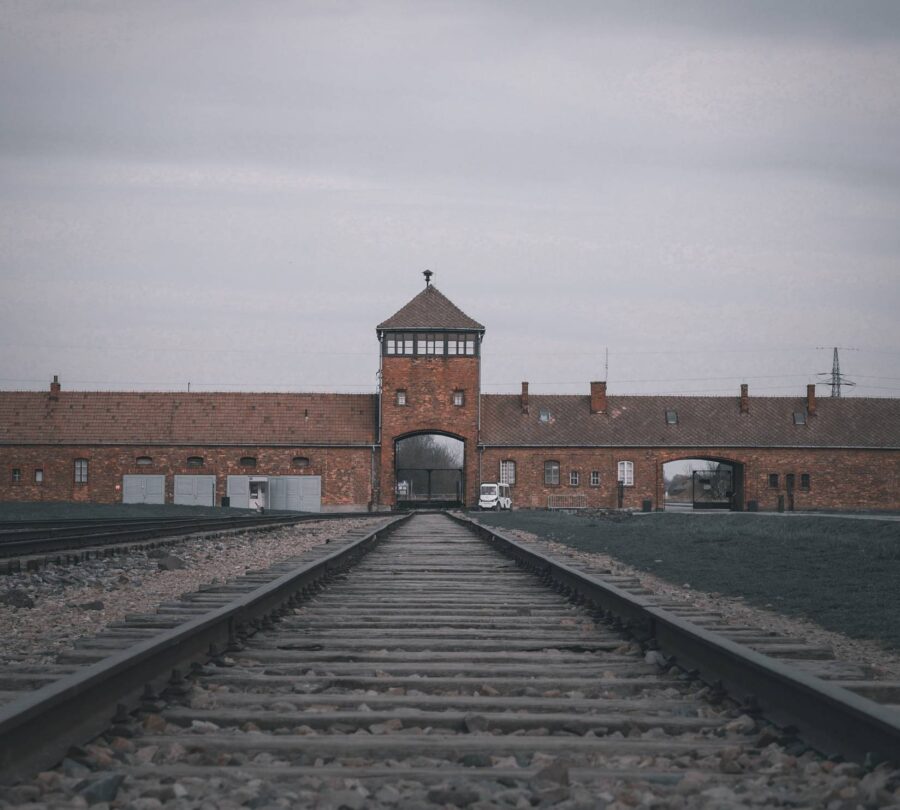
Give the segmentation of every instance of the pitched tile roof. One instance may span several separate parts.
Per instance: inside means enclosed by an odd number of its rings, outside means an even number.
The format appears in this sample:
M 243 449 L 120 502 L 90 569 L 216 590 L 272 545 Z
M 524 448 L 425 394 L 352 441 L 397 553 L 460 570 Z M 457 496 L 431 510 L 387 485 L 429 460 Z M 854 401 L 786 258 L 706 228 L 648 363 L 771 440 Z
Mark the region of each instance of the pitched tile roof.
M 740 414 L 738 397 L 616 396 L 608 396 L 607 414 L 590 414 L 590 396 L 570 395 L 530 395 L 529 414 L 522 414 L 519 395 L 485 395 L 482 399 L 482 441 L 487 445 L 510 446 L 552 446 L 773 447 L 831 447 L 900 448 L 900 399 L 862 398 L 818 398 L 816 415 L 808 418 L 805 425 L 794 425 L 793 413 L 806 411 L 806 398 L 752 397 L 749 414 Z M 677 410 L 678 424 L 667 426 L 665 416 L 666 409 Z M 540 420 L 540 409 L 549 410 L 550 418 L 547 423 Z
M 400 329 L 439 329 L 472 330 L 484 331 L 485 327 L 464 313 L 434 286 L 430 284 L 396 313 L 376 327 L 377 331 Z
M 193 444 L 294 445 L 315 444 L 338 445 L 370 445 L 376 440 L 376 396 L 371 394 L 180 393 L 88 392 L 63 391 L 55 402 L 44 392 L 0 392 L 0 444 Z

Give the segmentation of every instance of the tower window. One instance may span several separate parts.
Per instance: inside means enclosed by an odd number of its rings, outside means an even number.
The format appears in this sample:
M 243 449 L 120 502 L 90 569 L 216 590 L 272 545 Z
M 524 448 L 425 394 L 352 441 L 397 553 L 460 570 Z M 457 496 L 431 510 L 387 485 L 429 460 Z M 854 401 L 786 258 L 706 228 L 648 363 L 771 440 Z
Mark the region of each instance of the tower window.
M 464 391 L 460 390 L 455 390 L 453 393 L 453 405 L 459 407 L 463 406 L 465 403 L 465 396 Z
M 396 405 L 401 406 L 407 406 L 407 393 L 405 389 L 400 389 L 396 391 L 395 397 L 395 401 Z

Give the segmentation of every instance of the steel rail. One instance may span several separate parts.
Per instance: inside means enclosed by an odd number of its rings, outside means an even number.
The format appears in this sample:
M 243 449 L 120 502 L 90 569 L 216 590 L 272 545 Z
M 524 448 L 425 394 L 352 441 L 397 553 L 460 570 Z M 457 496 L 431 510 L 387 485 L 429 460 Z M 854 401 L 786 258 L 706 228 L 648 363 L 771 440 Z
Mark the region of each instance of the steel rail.
M 87 546 L 101 546 L 124 542 L 130 542 L 209 531 L 240 529 L 291 524 L 311 521 L 357 517 L 372 517 L 374 513 L 337 513 L 292 515 L 281 513 L 277 514 L 173 519 L 169 518 L 159 519 L 151 518 L 134 521 L 99 521 L 86 526 L 43 528 L 13 532 L 0 532 L 0 557 L 11 557 L 74 550 Z
M 546 556 L 509 537 L 470 518 L 448 513 L 456 521 L 473 529 L 491 545 L 571 598 L 592 608 L 598 615 L 617 620 L 641 643 L 657 646 L 675 664 L 744 704 L 750 712 L 758 711 L 781 727 L 793 727 L 804 741 L 826 754 L 835 754 L 857 761 L 900 763 L 900 712 L 787 665 L 683 619 L 649 601 Z
M 217 654 L 236 642 L 242 633 L 296 602 L 297 594 L 317 590 L 329 579 L 347 568 L 373 547 L 381 537 L 410 516 L 404 515 L 395 518 L 323 557 L 314 560 L 219 608 L 137 644 L 0 707 L 0 783 L 6 783 L 58 762 L 72 745 L 88 740 L 108 727 L 118 705 L 134 706 L 148 687 L 152 690 L 161 688 L 169 675 Z

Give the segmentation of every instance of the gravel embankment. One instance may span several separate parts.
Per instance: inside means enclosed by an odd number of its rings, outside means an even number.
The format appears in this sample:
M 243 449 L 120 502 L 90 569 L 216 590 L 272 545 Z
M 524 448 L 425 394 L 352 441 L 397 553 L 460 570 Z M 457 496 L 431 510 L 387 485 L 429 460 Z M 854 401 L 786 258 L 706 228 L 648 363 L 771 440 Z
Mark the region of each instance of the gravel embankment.
M 376 523 L 376 519 L 360 519 L 322 521 L 264 531 L 245 532 L 192 539 L 157 550 L 134 550 L 118 556 L 93 559 L 74 565 L 51 564 L 36 571 L 14 573 L 0 578 L 0 635 L 3 639 L 0 666 L 13 662 L 30 663 L 51 663 L 59 653 L 72 647 L 76 639 L 97 634 L 109 623 L 121 620 L 128 614 L 153 612 L 159 604 L 197 590 L 201 585 L 225 582 L 249 571 L 265 569 L 284 560 L 301 555 L 313 547 L 356 528 Z M 161 558 L 171 555 L 185 563 L 184 569 L 161 570 Z

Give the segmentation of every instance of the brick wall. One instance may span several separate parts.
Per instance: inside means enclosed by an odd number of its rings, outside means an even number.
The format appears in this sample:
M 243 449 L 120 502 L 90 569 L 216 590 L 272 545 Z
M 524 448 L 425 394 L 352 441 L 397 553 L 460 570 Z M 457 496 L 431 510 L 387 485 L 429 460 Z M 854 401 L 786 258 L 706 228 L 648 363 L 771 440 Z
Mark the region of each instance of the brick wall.
M 477 502 L 478 473 L 477 460 L 477 429 L 479 394 L 479 357 L 410 357 L 384 356 L 382 366 L 382 447 L 380 477 L 380 500 L 387 505 L 396 505 L 394 458 L 394 443 L 397 438 L 415 432 L 439 432 L 453 434 L 465 441 L 465 480 L 467 503 Z M 464 391 L 464 405 L 453 405 L 453 392 Z M 397 390 L 405 390 L 407 405 L 396 405 Z
M 122 476 L 127 474 L 166 475 L 166 502 L 174 501 L 174 474 L 216 475 L 216 503 L 226 494 L 227 475 L 321 475 L 323 509 L 366 509 L 371 501 L 372 448 L 236 447 L 162 447 L 137 445 L 109 447 L 84 446 L 60 447 L 33 446 L 23 447 L 0 447 L 0 469 L 4 478 L 0 484 L 0 501 L 87 501 L 103 503 L 120 503 Z M 74 482 L 74 459 L 86 459 L 88 463 L 88 483 L 80 484 Z M 255 468 L 241 466 L 240 459 L 249 455 L 258 459 Z M 203 457 L 203 467 L 187 466 L 189 456 Z M 309 466 L 301 468 L 293 466 L 294 457 L 309 458 Z M 34 483 L 35 469 L 43 470 L 43 484 Z M 22 482 L 13 482 L 12 469 L 21 469 Z M 142 456 L 153 459 L 150 465 L 138 465 L 135 460 Z
M 576 494 L 585 496 L 590 507 L 615 507 L 617 502 L 617 461 L 632 461 L 634 465 L 634 486 L 625 488 L 624 507 L 639 508 L 649 499 L 655 509 L 664 503 L 663 465 L 670 461 L 688 458 L 708 457 L 744 465 L 744 503 L 755 500 L 761 510 L 777 510 L 780 495 L 788 499 L 786 475 L 791 472 L 795 475 L 794 509 L 851 509 L 900 510 L 900 450 L 777 449 L 739 450 L 724 448 L 668 448 L 664 450 L 651 448 L 580 449 L 566 448 L 485 448 L 482 459 L 481 476 L 482 481 L 499 481 L 499 465 L 502 460 L 516 461 L 516 482 L 512 489 L 514 506 L 518 508 L 546 508 L 548 495 Z M 550 487 L 544 483 L 544 462 L 551 460 L 560 463 L 560 485 Z M 576 469 L 580 474 L 579 486 L 569 485 L 569 472 Z M 600 486 L 590 486 L 591 470 L 600 471 Z M 801 474 L 810 475 L 810 490 L 801 489 Z M 769 487 L 770 473 L 778 473 L 778 487 Z

